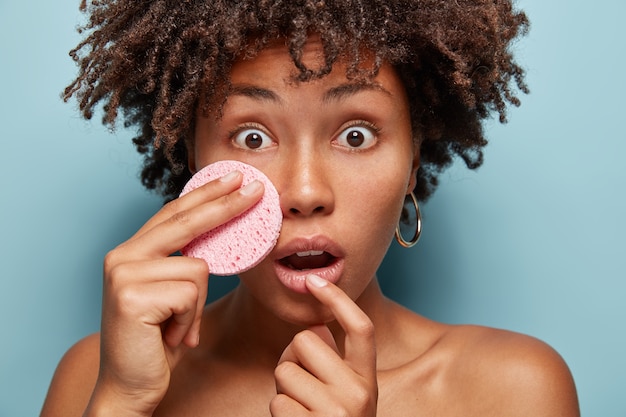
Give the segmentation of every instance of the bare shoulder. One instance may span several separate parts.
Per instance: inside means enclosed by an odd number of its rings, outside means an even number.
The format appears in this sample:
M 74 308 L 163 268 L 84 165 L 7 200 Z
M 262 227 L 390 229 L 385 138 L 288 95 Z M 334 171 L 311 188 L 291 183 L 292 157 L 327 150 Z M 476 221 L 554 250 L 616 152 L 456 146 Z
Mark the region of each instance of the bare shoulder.
M 441 341 L 442 347 L 452 353 L 450 366 L 446 368 L 446 374 L 450 377 L 451 385 L 465 398 L 459 400 L 474 401 L 477 410 L 484 406 L 483 415 L 553 417 L 576 417 L 580 415 L 576 390 L 570 370 L 561 356 L 549 345 L 535 338 L 513 332 L 478 326 L 452 326 Z
M 86 408 L 98 375 L 100 341 L 99 334 L 94 334 L 84 338 L 71 347 L 65 354 L 59 363 L 53 377 L 42 409 L 41 416 L 81 416 Z

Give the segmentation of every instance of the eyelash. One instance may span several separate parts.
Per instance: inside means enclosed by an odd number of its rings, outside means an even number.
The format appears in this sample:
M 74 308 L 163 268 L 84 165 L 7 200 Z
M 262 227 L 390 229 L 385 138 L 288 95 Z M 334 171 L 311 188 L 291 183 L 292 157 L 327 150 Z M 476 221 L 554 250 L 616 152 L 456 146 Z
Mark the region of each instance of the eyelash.
M 245 123 L 236 127 L 229 131 L 228 130 L 227 136 L 229 140 L 231 140 L 239 133 L 245 130 L 249 129 L 253 129 L 258 130 L 262 132 L 265 132 L 261 125 L 256 123 L 251 122 L 249 123 Z
M 366 128 L 370 130 L 374 135 L 377 139 L 381 131 L 380 127 L 373 123 L 365 120 L 353 120 L 341 128 L 341 133 L 351 128 Z M 265 129 L 260 124 L 252 122 L 248 122 L 240 125 L 231 130 L 227 134 L 228 140 L 233 141 L 236 136 L 240 133 L 246 130 L 251 129 L 258 130 L 265 133 Z M 360 151 L 356 148 L 351 151 Z
M 381 130 L 377 125 L 371 122 L 364 120 L 354 120 L 349 122 L 341 128 L 338 136 L 332 141 L 341 142 L 341 136 L 351 129 L 367 129 L 373 137 L 373 141 L 374 141 L 371 145 L 363 147 L 346 147 L 341 144 L 342 148 L 346 148 L 349 152 L 362 152 L 367 151 L 375 147 L 379 144 L 379 138 Z
M 345 130 L 348 129 L 352 127 L 365 127 L 371 130 L 377 137 L 382 129 L 378 127 L 378 126 L 371 122 L 363 120 L 355 120 L 350 122 L 341 130 Z

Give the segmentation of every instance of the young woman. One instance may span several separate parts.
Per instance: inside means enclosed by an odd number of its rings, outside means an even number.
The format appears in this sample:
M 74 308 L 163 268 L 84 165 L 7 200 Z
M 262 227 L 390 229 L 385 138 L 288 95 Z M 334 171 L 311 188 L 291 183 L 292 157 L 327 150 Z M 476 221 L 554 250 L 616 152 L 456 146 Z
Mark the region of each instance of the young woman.
M 505 1 L 249 1 L 118 1 L 82 5 L 90 14 L 87 39 L 73 51 L 82 71 L 65 96 L 77 95 L 84 115 L 90 117 L 95 106 L 104 102 L 105 123 L 114 124 L 120 109 L 127 124 L 140 128 L 135 143 L 146 158 L 142 181 L 172 200 L 193 173 L 218 160 L 238 160 L 257 167 L 269 177 L 279 191 L 283 224 L 277 245 L 259 265 L 241 274 L 238 288 L 205 308 L 209 269 L 203 260 L 171 255 L 199 235 L 244 212 L 260 199 L 265 189 L 258 181 L 241 188 L 242 174 L 235 171 L 166 204 L 134 236 L 107 254 L 104 264 L 104 294 L 101 332 L 77 343 L 60 362 L 43 409 L 42 416 L 427 416 L 579 416 L 575 388 L 566 364 L 550 347 L 531 337 L 483 327 L 447 325 L 430 321 L 383 297 L 375 273 L 394 237 L 408 195 L 424 201 L 436 187 L 437 174 L 458 154 L 472 168 L 479 165 L 485 140 L 479 123 L 496 110 L 504 121 L 506 102 L 517 104 L 511 81 L 525 92 L 521 70 L 513 61 L 508 46 L 527 26 L 526 17 Z

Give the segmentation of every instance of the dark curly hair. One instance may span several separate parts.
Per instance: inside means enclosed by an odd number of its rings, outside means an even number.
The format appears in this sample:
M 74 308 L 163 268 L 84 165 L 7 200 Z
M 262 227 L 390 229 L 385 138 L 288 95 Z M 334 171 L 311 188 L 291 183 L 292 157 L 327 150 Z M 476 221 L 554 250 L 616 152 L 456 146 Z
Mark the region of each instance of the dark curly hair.
M 77 96 L 83 116 L 90 119 L 97 105 L 103 104 L 103 124 L 114 127 L 121 109 L 125 127 L 137 127 L 137 135 L 133 140 L 139 152 L 145 156 L 141 179 L 146 188 L 157 190 L 168 199 L 175 197 L 189 178 L 185 142 L 192 132 L 197 103 L 208 103 L 206 107 L 223 105 L 229 86 L 228 74 L 234 60 L 243 56 L 252 56 L 275 38 L 285 38 L 300 81 L 324 77 L 339 58 L 349 61 L 347 76 L 353 79 L 373 77 L 383 61 L 388 62 L 398 70 L 409 95 L 414 136 L 420 147 L 421 161 L 415 193 L 420 200 L 425 201 L 436 188 L 438 175 L 459 155 L 471 170 L 481 165 L 486 142 L 481 122 L 495 112 L 505 123 L 507 104 L 520 105 L 515 91 L 528 92 L 524 80 L 524 71 L 515 63 L 510 48 L 513 42 L 529 28 L 528 18 L 507 0 L 90 0 L 82 0 L 80 8 L 90 18 L 80 30 L 87 36 L 70 54 L 80 67 L 79 75 L 64 91 L 64 100 Z M 326 64 L 317 69 L 307 68 L 301 60 L 303 46 L 311 33 L 320 35 Z M 374 54 L 374 68 L 363 68 L 367 57 L 363 51 Z

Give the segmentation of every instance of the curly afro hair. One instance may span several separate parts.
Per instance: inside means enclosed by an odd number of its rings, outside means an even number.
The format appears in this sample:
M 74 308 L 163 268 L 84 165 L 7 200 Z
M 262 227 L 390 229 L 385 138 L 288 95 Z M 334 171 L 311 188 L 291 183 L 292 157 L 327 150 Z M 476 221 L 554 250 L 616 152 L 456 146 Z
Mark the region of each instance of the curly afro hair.
M 471 170 L 481 165 L 485 144 L 482 121 L 495 113 L 505 122 L 507 105 L 519 105 L 516 91 L 527 93 L 523 70 L 513 59 L 510 45 L 529 28 L 528 17 L 507 0 L 92 0 L 83 0 L 79 8 L 88 15 L 88 21 L 80 30 L 86 37 L 70 54 L 80 67 L 78 76 L 64 91 L 65 101 L 76 95 L 83 117 L 90 119 L 99 103 L 104 109 L 103 123 L 114 128 L 120 110 L 126 127 L 138 128 L 134 143 L 145 159 L 141 179 L 146 188 L 160 192 L 167 200 L 176 197 L 191 174 L 187 168 L 185 142 L 193 128 L 195 111 L 199 102 L 221 107 L 229 86 L 228 74 L 234 60 L 243 56 L 252 56 L 273 40 L 284 37 L 301 81 L 324 77 L 338 59 L 348 60 L 347 78 L 372 77 L 383 62 L 389 62 L 399 71 L 409 95 L 414 139 L 420 145 L 421 161 L 415 193 L 420 200 L 425 201 L 436 188 L 438 176 L 458 155 Z M 302 48 L 310 34 L 319 34 L 325 55 L 325 65 L 315 69 L 307 68 L 301 60 Z M 363 68 L 363 64 L 371 55 L 364 56 L 363 50 L 374 55 L 374 68 Z

